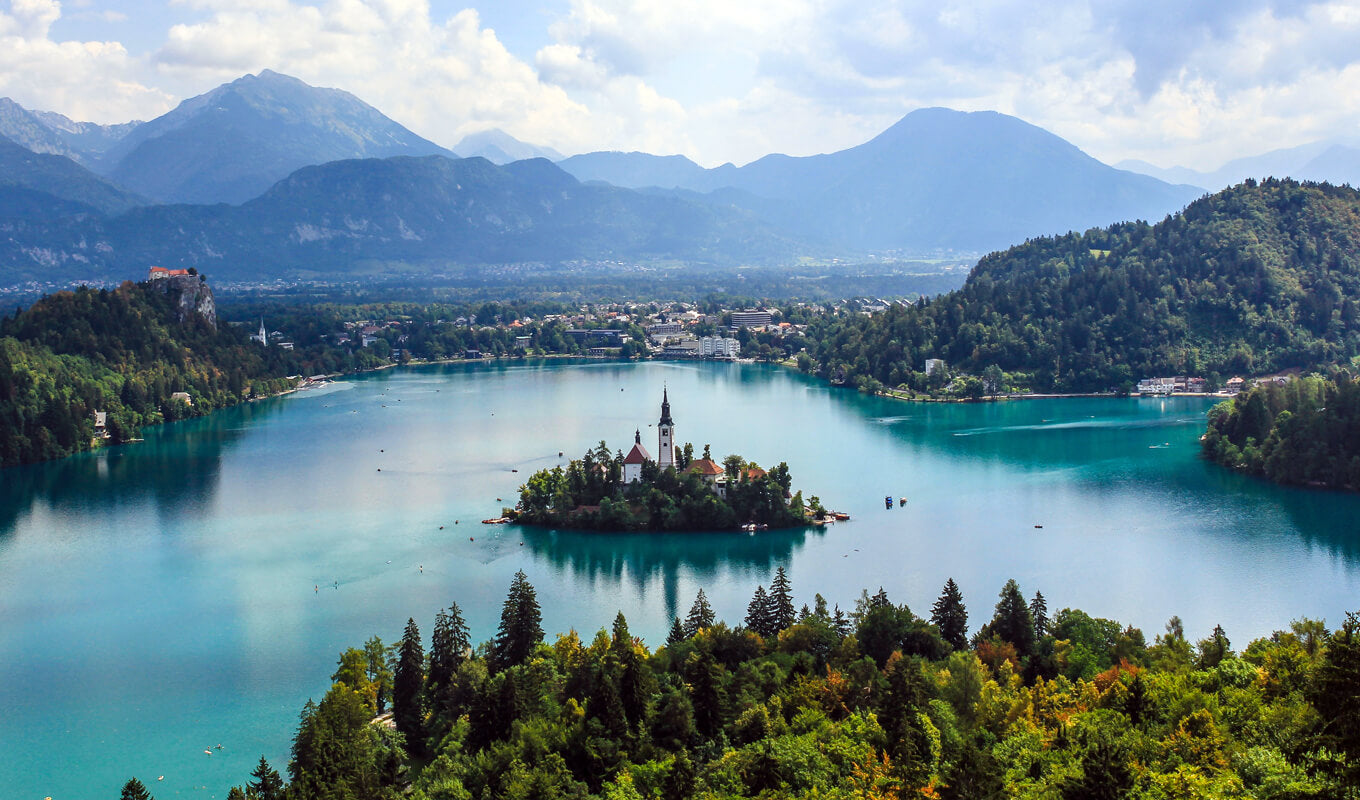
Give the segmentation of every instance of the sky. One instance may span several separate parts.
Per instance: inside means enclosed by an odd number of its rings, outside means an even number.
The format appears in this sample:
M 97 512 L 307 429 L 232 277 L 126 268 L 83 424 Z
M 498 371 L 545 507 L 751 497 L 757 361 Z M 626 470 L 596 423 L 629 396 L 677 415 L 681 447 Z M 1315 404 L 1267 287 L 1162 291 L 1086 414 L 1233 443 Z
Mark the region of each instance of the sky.
M 800 155 L 838 150 L 866 141 L 914 109 L 933 106 L 1006 112 L 1054 132 L 1109 164 L 1128 158 L 1210 170 L 1233 158 L 1325 139 L 1360 139 L 1360 1 L 1254 0 L 939 0 L 476 0 L 252 0 L 0 0 L 0 94 L 29 107 L 102 124 L 152 118 L 224 82 L 269 68 L 315 85 L 345 89 L 424 137 L 451 148 L 467 133 L 494 128 L 568 154 L 605 149 L 684 154 L 706 166 L 748 162 L 772 151 Z

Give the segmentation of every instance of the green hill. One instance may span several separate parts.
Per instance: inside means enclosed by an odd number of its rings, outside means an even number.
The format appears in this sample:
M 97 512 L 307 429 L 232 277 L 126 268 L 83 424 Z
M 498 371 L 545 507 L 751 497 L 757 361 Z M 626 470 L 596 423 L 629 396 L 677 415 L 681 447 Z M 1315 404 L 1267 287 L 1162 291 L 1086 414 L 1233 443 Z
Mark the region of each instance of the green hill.
M 1272 180 L 1242 184 L 1199 200 L 1160 223 L 1130 222 L 1077 234 L 1037 239 L 981 259 L 961 289 L 912 307 L 895 306 L 876 316 L 840 315 L 813 325 L 809 332 L 823 375 L 853 382 L 924 387 L 924 360 L 939 357 L 967 372 L 980 373 L 991 365 L 1018 375 L 1018 382 L 1040 390 L 1083 391 L 1113 388 L 1150 375 L 1258 373 L 1343 362 L 1360 354 L 1360 334 L 1355 325 L 1360 307 L 1360 191 L 1347 187 Z
M 126 283 L 115 290 L 82 289 L 51 295 L 0 323 L 0 467 L 64 456 L 96 445 L 95 411 L 107 412 L 108 443 L 116 443 L 135 437 L 140 426 L 208 412 L 258 394 L 275 392 L 292 384 L 283 378 L 301 368 L 299 354 L 252 344 L 245 335 L 228 327 L 218 328 L 211 313 L 211 291 L 190 278 L 150 283 Z M 171 399 L 175 392 L 187 392 L 193 404 Z M 184 311 L 180 301 L 189 295 L 190 307 L 204 310 Z

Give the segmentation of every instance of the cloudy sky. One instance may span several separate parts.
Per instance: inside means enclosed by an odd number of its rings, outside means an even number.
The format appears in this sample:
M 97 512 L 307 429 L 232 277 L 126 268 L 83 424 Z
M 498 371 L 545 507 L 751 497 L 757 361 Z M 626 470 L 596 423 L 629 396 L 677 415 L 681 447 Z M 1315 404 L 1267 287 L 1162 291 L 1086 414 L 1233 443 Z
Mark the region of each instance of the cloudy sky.
M 268 67 L 317 85 L 344 88 L 425 137 L 451 147 L 466 133 L 492 127 L 570 153 L 603 148 L 685 154 L 706 165 L 748 161 L 771 151 L 810 155 L 863 142 L 914 108 L 997 109 L 1047 128 L 1108 163 L 1130 158 L 1210 169 L 1231 158 L 1329 137 L 1357 138 L 1360 120 L 1360 0 L 1315 3 L 1304 0 L 939 0 L 915 3 L 886 0 L 64 0 L 0 0 L 0 92 L 25 106 L 104 123 L 153 118 L 181 100 Z

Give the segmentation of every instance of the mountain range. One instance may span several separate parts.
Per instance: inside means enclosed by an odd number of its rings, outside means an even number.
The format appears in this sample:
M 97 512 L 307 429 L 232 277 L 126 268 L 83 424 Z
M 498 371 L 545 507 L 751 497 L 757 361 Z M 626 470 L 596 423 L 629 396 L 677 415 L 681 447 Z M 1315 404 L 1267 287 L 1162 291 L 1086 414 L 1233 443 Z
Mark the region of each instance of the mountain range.
M 147 123 L 88 124 L 0 99 L 0 274 L 0 276 L 93 275 L 140 269 L 147 263 L 199 267 L 241 275 L 362 270 L 379 263 L 417 268 L 529 260 L 550 263 L 618 258 L 698 260 L 713 264 L 773 263 L 783 259 L 889 253 L 981 253 L 1033 238 L 1133 219 L 1159 220 L 1201 194 L 1200 181 L 1173 183 L 1104 164 L 1047 131 L 1001 113 L 916 110 L 868 142 L 839 152 L 801 157 L 773 154 L 741 167 L 729 163 L 709 170 L 683 157 L 599 151 L 565 158 L 494 129 L 466 136 L 457 146 L 466 159 L 408 130 L 347 92 L 322 88 L 267 70 L 220 86 Z
M 1180 166 L 1164 168 L 1139 160 L 1125 160 L 1116 165 L 1120 168 L 1173 182 L 1193 185 L 1211 192 L 1235 185 L 1249 178 L 1258 180 L 1271 177 L 1289 177 L 1293 179 L 1360 186 L 1360 148 L 1355 141 L 1335 139 L 1315 142 L 1295 147 L 1276 149 L 1260 155 L 1234 159 L 1215 170 L 1206 172 Z
M 805 157 L 770 155 L 742 167 L 729 164 L 707 170 L 680 156 L 661 158 L 639 153 L 592 153 L 563 160 L 561 166 L 582 180 L 600 180 L 623 186 L 655 185 L 704 192 L 737 190 L 725 198 L 785 228 L 800 231 L 827 245 L 879 250 L 920 249 L 992 250 L 1038 235 L 1061 233 L 1133 218 L 1158 219 L 1203 193 L 1195 187 L 1177 186 L 1107 166 L 1057 136 L 1018 119 L 994 112 L 962 112 L 932 107 L 914 111 L 869 142 L 839 152 Z

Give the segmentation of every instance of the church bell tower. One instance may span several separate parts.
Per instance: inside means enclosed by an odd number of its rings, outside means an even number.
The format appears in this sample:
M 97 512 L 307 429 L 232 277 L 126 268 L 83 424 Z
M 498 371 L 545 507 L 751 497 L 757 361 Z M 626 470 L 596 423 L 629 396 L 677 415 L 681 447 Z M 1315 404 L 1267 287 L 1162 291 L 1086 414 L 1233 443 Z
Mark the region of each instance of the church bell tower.
M 674 425 L 671 415 L 667 391 L 663 387 L 663 402 L 661 408 L 661 415 L 658 426 L 658 448 L 657 463 L 660 468 L 675 467 L 674 448 Z

